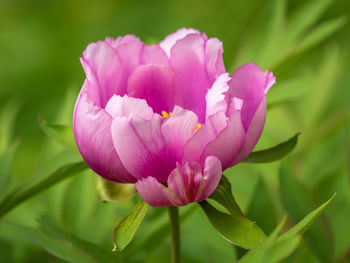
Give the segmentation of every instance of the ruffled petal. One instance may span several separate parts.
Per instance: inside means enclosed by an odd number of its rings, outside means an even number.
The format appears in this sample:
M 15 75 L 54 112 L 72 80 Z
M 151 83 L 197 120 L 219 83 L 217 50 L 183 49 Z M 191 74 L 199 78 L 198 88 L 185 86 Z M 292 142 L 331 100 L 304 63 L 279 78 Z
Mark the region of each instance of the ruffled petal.
M 240 108 L 236 108 L 234 112 L 232 109 L 229 118 L 227 122 L 227 126 L 222 130 L 215 140 L 211 141 L 205 148 L 203 154 L 201 158 L 203 160 L 208 156 L 212 155 L 216 156 L 220 159 L 222 166 L 223 171 L 234 164 L 232 163 L 243 146 L 245 134 L 241 119 L 241 113 Z M 237 98 L 233 98 L 231 104 L 231 105 L 240 106 L 241 104 L 237 102 Z
M 98 42 L 89 44 L 85 51 L 83 53 L 83 57 L 81 61 L 87 77 L 88 85 L 88 95 L 93 102 L 100 107 L 104 107 L 108 100 L 114 93 L 120 93 L 119 87 L 120 89 L 121 76 L 120 72 L 123 67 L 114 49 L 104 42 L 100 41 Z
M 197 30 L 190 28 L 181 28 L 174 33 L 167 36 L 164 40 L 160 42 L 160 47 L 165 51 L 168 56 L 169 57 L 170 57 L 171 51 L 171 49 L 178 40 L 184 38 L 186 35 L 191 34 L 199 34 L 201 33 Z
M 147 65 L 141 65 L 135 68 L 135 69 L 128 79 L 128 85 L 127 89 L 128 95 L 136 98 L 145 99 L 155 112 L 159 113 L 159 114 L 163 111 L 169 112 L 173 110 L 175 104 L 180 104 L 179 88 L 179 84 L 174 72 L 170 67 L 166 66 L 160 66 L 152 64 Z
M 86 163 L 88 164 L 90 168 L 103 177 L 109 180 L 126 183 L 133 183 L 137 179 L 129 174 L 122 164 L 114 148 L 110 128 L 112 120 L 110 116 L 105 111 L 94 104 L 89 98 L 86 91 L 86 81 L 77 100 L 75 107 L 73 122 L 73 129 L 76 142 L 79 150 Z
M 171 50 L 170 63 L 175 72 L 175 73 L 179 80 L 180 84 L 182 100 L 181 106 L 186 109 L 189 109 L 196 113 L 201 123 L 204 123 L 205 119 L 205 96 L 212 83 L 209 81 L 205 64 L 205 38 L 198 34 L 188 34 L 187 36 L 177 41 Z
M 222 74 L 226 72 L 224 64 L 222 55 L 223 53 L 223 47 L 222 43 L 219 39 L 215 38 L 210 38 L 206 43 L 206 65 L 209 78 L 210 81 L 213 82 Z
M 206 119 L 207 121 L 208 117 L 218 112 L 222 112 L 226 113 L 227 109 L 226 94 L 229 89 L 229 85 L 228 83 L 231 79 L 228 73 L 224 73 L 217 78 L 212 87 L 208 92 L 205 97 L 206 103 Z

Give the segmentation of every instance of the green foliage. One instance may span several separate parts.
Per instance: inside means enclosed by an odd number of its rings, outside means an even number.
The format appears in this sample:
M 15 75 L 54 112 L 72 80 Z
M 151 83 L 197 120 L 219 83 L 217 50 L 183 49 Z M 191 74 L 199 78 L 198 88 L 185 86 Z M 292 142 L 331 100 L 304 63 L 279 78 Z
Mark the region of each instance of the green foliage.
M 114 231 L 114 247 L 113 251 L 122 251 L 131 241 L 136 233 L 144 218 L 148 210 L 149 205 L 140 198 L 138 202 L 131 212 L 120 221 Z
M 299 134 L 301 133 L 298 133 L 288 140 L 273 147 L 268 149 L 263 150 L 250 153 L 248 157 L 244 160 L 244 162 L 257 163 L 264 163 L 276 161 L 281 159 L 291 152 L 295 147 L 297 143 Z
M 62 167 L 57 170 L 52 174 L 37 184 L 27 189 L 23 190 L 18 188 L 13 191 L 1 202 L 0 207 L 0 218 L 21 203 L 32 197 L 37 194 L 66 179 L 72 176 L 76 175 L 83 170 L 87 168 L 86 162 L 80 162 L 66 165 Z

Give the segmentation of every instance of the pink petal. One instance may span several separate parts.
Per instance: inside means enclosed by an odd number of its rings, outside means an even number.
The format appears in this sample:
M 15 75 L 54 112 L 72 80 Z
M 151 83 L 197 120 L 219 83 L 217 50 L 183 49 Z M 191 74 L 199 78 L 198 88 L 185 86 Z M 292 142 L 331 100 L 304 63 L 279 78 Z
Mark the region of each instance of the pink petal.
M 222 55 L 223 53 L 223 47 L 222 43 L 219 39 L 215 38 L 210 38 L 206 43 L 206 65 L 209 78 L 210 81 L 213 82 L 222 74 L 226 72 L 224 64 Z
M 152 118 L 153 114 L 152 108 L 148 106 L 146 100 L 134 98 L 129 96 L 125 95 L 122 97 L 118 95 L 113 95 L 110 99 L 106 105 L 105 110 L 105 111 L 109 113 L 113 118 L 119 116 L 125 116 L 129 119 L 130 119 L 134 116 L 138 116 L 144 119 L 149 120 Z
M 222 112 L 218 112 L 217 114 L 211 115 L 196 133 L 191 137 L 187 143 L 184 148 L 183 161 L 200 161 L 205 147 L 209 144 L 208 143 L 216 139 L 219 134 L 227 125 L 226 115 Z
M 179 106 L 175 106 L 174 110 L 170 118 L 165 120 L 161 128 L 162 135 L 164 139 L 164 142 L 169 151 L 174 153 L 178 160 L 181 160 L 182 155 L 184 147 L 188 140 L 192 137 L 195 132 L 196 127 L 198 124 L 198 117 L 191 111 L 185 110 Z
M 180 202 L 171 191 L 162 184 L 157 181 L 154 177 L 149 176 L 149 177 L 141 179 L 140 180 L 136 182 L 136 187 L 139 193 L 145 202 L 152 206 L 158 207 L 159 206 L 177 206 L 182 204 Z
M 146 120 L 134 115 L 129 121 L 127 117 L 114 117 L 111 127 L 113 142 L 116 150 L 124 166 L 129 172 L 129 173 L 138 178 L 145 178 L 149 176 L 153 176 L 161 182 L 166 182 L 169 174 L 176 166 L 177 158 L 174 152 L 170 152 L 164 145 L 160 131 L 161 119 L 158 114 L 154 114 L 151 120 Z
M 222 112 L 226 113 L 227 109 L 227 104 L 225 99 L 226 95 L 226 93 L 229 89 L 229 87 L 228 83 L 231 79 L 228 74 L 229 73 L 224 73 L 217 78 L 212 87 L 208 92 L 205 97 L 206 101 L 206 120 L 210 116 L 217 113 L 218 112 Z
M 272 74 L 267 72 L 264 73 L 256 64 L 252 63 L 248 63 L 240 67 L 233 73 L 231 82 L 230 83 L 230 88 L 229 95 L 232 97 L 237 97 L 243 100 L 242 115 L 242 120 L 245 131 L 247 131 L 253 117 L 259 106 L 265 97 L 265 93 L 271 86 L 275 80 Z
M 213 156 L 208 156 L 205 160 L 204 166 L 203 177 L 204 181 L 200 190 L 200 194 L 197 200 L 195 201 L 199 202 L 205 199 L 211 195 L 214 192 L 218 185 L 220 181 L 222 173 L 222 168 L 220 160 L 217 157 Z
M 110 116 L 105 111 L 94 104 L 89 98 L 86 91 L 86 81 L 77 100 L 75 107 L 73 122 L 73 129 L 76 142 L 79 150 L 82 156 L 91 169 L 106 179 L 118 182 L 131 183 L 135 182 L 137 180 L 128 173 L 122 164 L 114 148 L 110 128 L 112 120 Z
M 254 148 L 258 141 L 261 135 L 265 123 L 266 113 L 266 99 L 264 98 L 255 113 L 246 133 L 244 141 L 244 144 L 241 150 L 233 162 L 233 165 L 238 163 L 244 160 L 250 153 Z
M 153 45 L 149 46 L 145 45 L 143 50 L 140 64 L 152 64 L 168 66 L 169 65 L 169 61 L 167 55 L 163 49 L 159 46 L 157 45 Z
M 83 53 L 83 57 L 84 57 L 81 61 L 85 71 L 87 77 L 88 83 L 88 95 L 94 102 L 97 106 L 104 107 L 110 97 L 115 93 L 119 93 L 120 84 L 121 80 L 120 71 L 122 70 L 122 66 L 120 61 L 114 49 L 104 42 L 100 41 L 98 42 L 89 44 L 85 51 Z
M 202 160 L 208 156 L 212 155 L 216 156 L 220 159 L 222 166 L 223 171 L 232 165 L 234 160 L 241 149 L 242 149 L 245 135 L 241 120 L 241 113 L 239 109 L 236 109 L 229 118 L 227 125 L 220 133 L 215 140 L 211 141 L 205 148 L 203 153 Z M 234 104 L 234 102 L 231 103 Z
M 209 81 L 205 64 L 205 40 L 200 34 L 189 34 L 182 39 L 178 40 L 171 50 L 170 64 L 174 70 L 176 75 L 179 79 L 182 99 L 182 103 L 181 105 L 183 108 L 191 110 L 197 114 L 201 123 L 204 123 L 205 117 L 205 96 L 212 83 Z
M 219 159 L 213 156 L 208 156 L 205 161 L 203 170 L 198 162 L 189 163 L 189 161 L 177 166 L 170 174 L 167 182 L 168 187 L 158 182 L 154 177 L 150 177 L 140 180 L 136 183 L 136 187 L 143 199 L 152 206 L 182 206 L 192 202 L 198 202 L 203 200 L 209 196 L 216 188 L 220 180 L 222 171 Z
M 171 49 L 178 40 L 184 38 L 186 35 L 191 34 L 199 34 L 201 33 L 197 30 L 190 28 L 189 29 L 185 28 L 182 28 L 180 29 L 174 33 L 167 36 L 164 40 L 160 42 L 160 47 L 165 51 L 168 56 L 169 57 L 170 57 L 171 51 Z
M 169 112 L 173 110 L 174 105 L 179 103 L 179 84 L 177 79 L 173 71 L 170 67 L 166 66 L 160 66 L 152 64 L 147 65 L 141 65 L 135 68 L 135 69 L 128 79 L 128 85 L 127 89 L 128 95 L 136 98 L 145 99 L 155 112 L 160 113 L 163 111 Z

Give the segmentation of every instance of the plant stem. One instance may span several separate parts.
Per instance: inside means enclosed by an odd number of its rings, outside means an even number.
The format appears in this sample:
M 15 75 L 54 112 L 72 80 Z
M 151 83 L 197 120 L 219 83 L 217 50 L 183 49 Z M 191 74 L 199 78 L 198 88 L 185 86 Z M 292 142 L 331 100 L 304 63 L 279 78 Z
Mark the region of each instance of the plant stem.
M 171 262 L 174 263 L 179 263 L 180 261 L 180 236 L 179 217 L 179 212 L 178 207 L 169 207 L 168 210 L 169 210 L 170 226 L 171 233 L 172 237 L 171 258 Z

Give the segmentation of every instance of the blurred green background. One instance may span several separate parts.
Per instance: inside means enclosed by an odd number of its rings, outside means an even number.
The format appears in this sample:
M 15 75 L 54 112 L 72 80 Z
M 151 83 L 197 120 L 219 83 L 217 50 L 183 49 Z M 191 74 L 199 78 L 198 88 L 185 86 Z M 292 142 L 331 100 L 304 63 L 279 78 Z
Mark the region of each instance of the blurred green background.
M 173 1 L 122 1 L 60 0 L 31 1 L 0 0 L 0 165 L 0 200 L 17 187 L 28 187 L 43 178 L 63 164 L 79 160 L 80 156 L 76 153 L 65 150 L 47 137 L 40 129 L 37 120 L 39 114 L 51 122 L 71 125 L 74 103 L 85 76 L 79 61 L 82 52 L 90 42 L 126 34 L 135 34 L 148 44 L 158 42 L 181 27 L 193 27 L 223 41 L 226 70 L 230 72 L 245 62 L 256 62 L 263 70 L 270 69 L 277 78 L 277 84 L 269 91 L 267 120 L 263 136 L 256 149 L 269 147 L 292 136 L 296 132 L 301 131 L 300 142 L 292 155 L 282 162 L 288 172 L 282 175 L 279 169 L 281 162 L 261 165 L 240 164 L 225 172 L 232 184 L 235 197 L 248 217 L 256 221 L 266 233 L 270 233 L 284 213 L 288 213 L 290 225 L 299 220 L 334 193 L 339 193 L 322 217 L 307 233 L 301 247 L 284 262 L 350 262 L 350 76 L 350 25 L 347 21 L 350 13 L 350 2 L 346 0 L 322 0 L 304 1 L 300 0 L 190 1 L 181 0 Z M 64 237 L 54 233 L 45 224 L 50 224 L 79 238 L 96 244 L 111 252 L 113 229 L 120 218 L 130 210 L 134 199 L 118 203 L 100 203 L 95 190 L 95 178 L 91 171 L 85 173 L 54 187 L 17 207 L 0 220 L 0 262 L 61 262 L 60 257 L 48 248 L 40 249 L 32 235 L 24 234 L 13 223 L 37 229 L 51 237 L 52 247 L 59 247 L 64 243 L 72 246 L 73 250 L 79 250 Z M 202 211 L 195 204 L 181 209 L 181 213 L 190 214 L 184 217 L 182 225 L 183 262 L 234 262 L 244 251 L 237 249 L 219 236 L 210 226 Z M 135 239 L 128 249 L 115 258 L 117 262 L 169 262 L 170 238 L 165 234 L 157 236 L 151 233 L 167 222 L 166 209 L 152 208 Z M 167 228 L 158 232 L 169 232 Z

